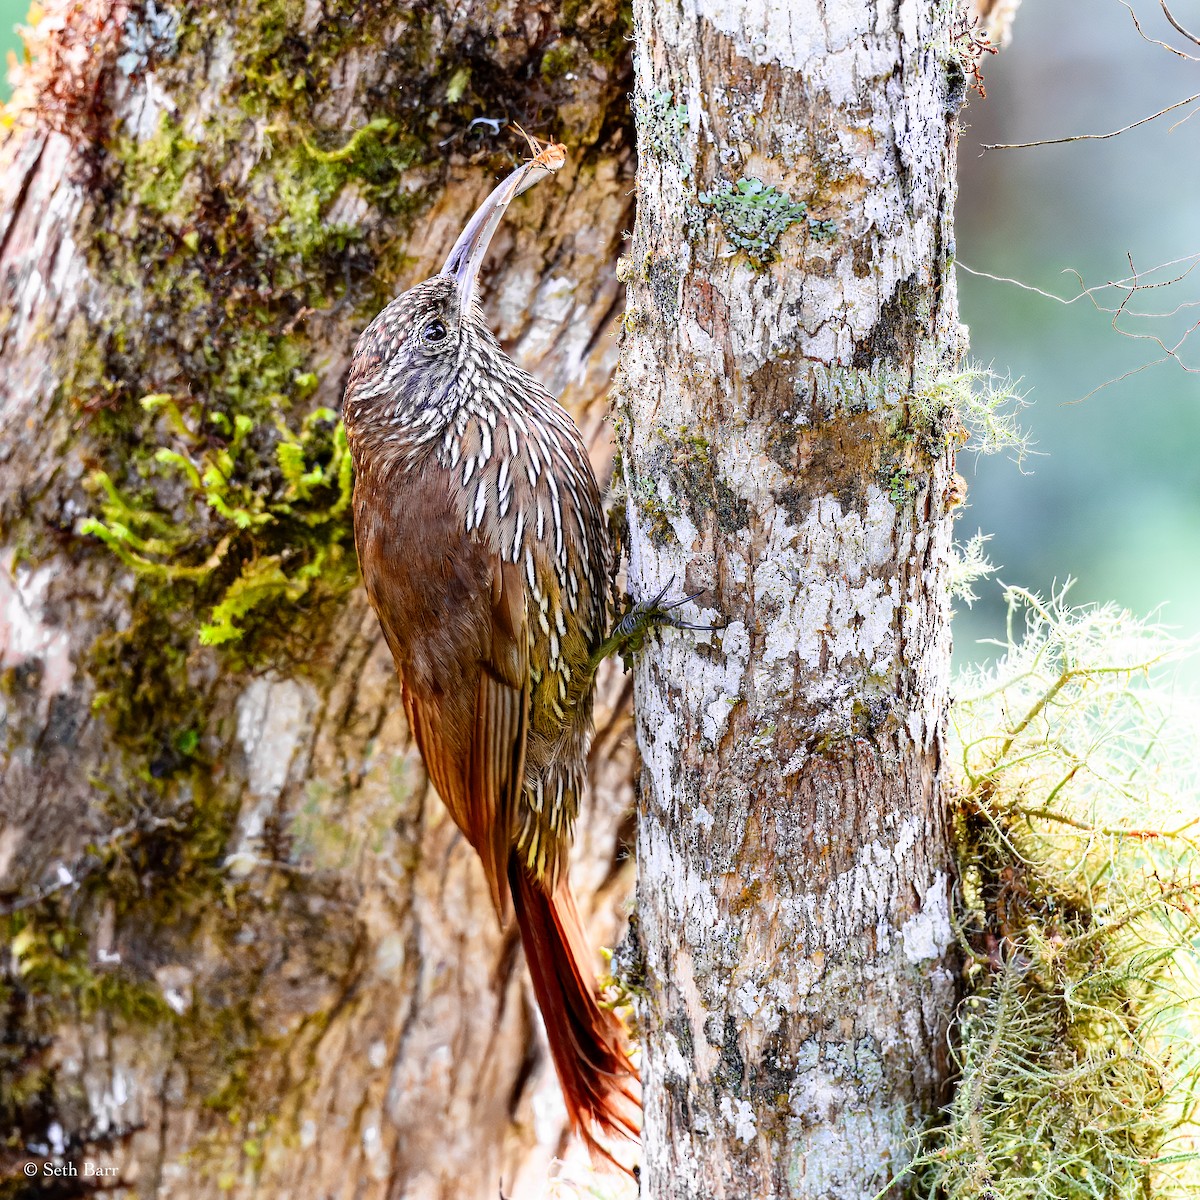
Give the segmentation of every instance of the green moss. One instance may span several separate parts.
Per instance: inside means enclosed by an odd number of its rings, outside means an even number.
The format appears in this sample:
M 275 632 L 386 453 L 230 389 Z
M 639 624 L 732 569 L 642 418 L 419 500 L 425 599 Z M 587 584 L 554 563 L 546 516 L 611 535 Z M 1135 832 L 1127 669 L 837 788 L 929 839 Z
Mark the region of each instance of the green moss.
M 575 68 L 577 61 L 577 49 L 570 41 L 559 41 L 550 46 L 543 55 L 540 67 L 540 75 L 545 80 L 550 81 L 563 76 Z
M 236 130 L 213 127 L 201 143 L 182 137 L 180 122 L 165 115 L 156 134 L 140 143 L 117 142 L 111 163 L 110 208 L 124 218 L 106 220 L 95 236 L 96 269 L 130 283 L 127 299 L 94 328 L 87 352 L 74 358 L 62 391 L 68 400 L 98 410 L 97 425 L 107 461 L 90 477 L 97 510 L 78 530 L 98 539 L 149 584 L 138 592 L 157 608 L 207 614 L 195 632 L 204 644 L 232 643 L 252 659 L 259 650 L 245 634 L 271 625 L 268 609 L 306 598 L 314 588 L 335 595 L 354 579 L 349 520 L 350 464 L 343 434 L 326 408 L 289 420 L 284 414 L 317 391 L 321 377 L 299 324 L 306 307 L 325 306 L 344 283 L 345 254 L 359 232 L 326 221 L 329 205 L 350 182 L 383 208 L 396 196 L 396 176 L 413 155 L 391 118 L 374 118 L 333 149 L 321 149 L 300 131 L 289 148 L 256 168 L 257 186 L 277 204 L 278 220 L 262 227 L 219 184 Z M 166 363 L 188 363 L 187 389 L 147 389 Z M 391 206 L 411 211 L 414 201 L 408 194 Z
M 650 982 L 639 928 L 637 912 L 630 915 L 625 937 L 613 950 L 602 950 L 607 969 L 601 973 L 598 982 L 602 997 L 601 1005 L 622 1018 L 631 1041 L 639 1042 L 641 1034 L 637 1022 L 637 1010 L 650 993 Z
M 143 397 L 143 410 L 166 414 L 172 442 L 157 449 L 152 460 L 160 474 L 171 475 L 186 497 L 183 520 L 161 509 L 142 507 L 121 493 L 105 471 L 94 472 L 91 483 L 99 495 L 101 516 L 83 520 L 79 532 L 100 538 L 134 572 L 163 584 L 192 583 L 196 599 L 205 604 L 213 597 L 208 620 L 198 631 L 201 644 L 213 645 L 242 639 L 244 622 L 254 611 L 281 599 L 294 604 L 313 586 L 346 587 L 353 579 L 347 519 L 352 487 L 351 462 L 343 430 L 332 411 L 320 408 L 309 414 L 295 432 L 277 415 L 270 430 L 255 426 L 247 414 L 209 411 L 206 431 L 197 419 L 186 420 L 170 396 Z M 196 538 L 197 524 L 208 526 L 208 538 Z M 263 459 L 263 449 L 269 449 L 275 462 Z
M 187 206 L 186 191 L 201 148 L 183 135 L 178 121 L 163 113 L 157 133 L 141 141 L 128 138 L 119 139 L 114 148 L 115 155 L 126 163 L 131 176 L 137 180 L 140 203 L 146 210 L 164 217 L 185 212 Z
M 966 996 L 958 1011 L 956 1092 L 936 1128 L 924 1134 L 908 1180 L 910 1194 L 923 1200 L 1084 1200 L 1184 1200 L 1200 1188 L 1200 1158 L 1194 1148 L 1194 1105 L 1200 1082 L 1200 850 L 1195 841 L 1194 715 L 1161 667 L 1184 651 L 1163 632 L 1111 607 L 1067 610 L 1061 595 L 1048 600 L 1009 588 L 1009 638 L 1001 661 L 958 681 L 951 745 L 959 782 L 953 829 L 960 872 L 955 921 L 965 959 Z
M 624 76 L 628 69 L 633 27 L 632 0 L 617 0 L 617 4 L 598 3 L 594 0 L 565 0 L 560 11 L 563 32 L 575 35 L 586 48 L 588 56 L 611 77 Z
M 366 322 L 394 292 L 408 226 L 429 198 L 413 181 L 413 168 L 444 170 L 446 134 L 476 137 L 467 150 L 478 161 L 483 132 L 471 133 L 471 118 L 492 113 L 513 85 L 485 56 L 469 53 L 445 70 L 436 13 L 381 3 L 329 1 L 319 26 L 304 32 L 301 0 L 269 0 L 250 11 L 223 6 L 184 13 L 168 44 L 155 45 L 158 81 L 178 103 L 148 136 L 115 130 L 95 163 L 97 204 L 76 234 L 96 277 L 114 281 L 100 308 L 76 320 L 59 348 L 60 406 L 81 431 L 93 468 L 86 482 L 92 508 L 74 532 L 133 575 L 129 622 L 99 639 L 86 660 L 96 686 L 95 708 L 115 732 L 113 777 L 139 780 L 138 796 L 111 796 L 108 808 L 141 802 L 156 812 L 197 789 L 210 771 L 202 756 L 211 700 L 196 669 L 203 646 L 217 647 L 227 669 L 309 657 L 332 604 L 355 580 L 349 505 L 351 474 L 344 433 L 326 406 L 341 390 L 307 332 L 314 313 L 352 327 Z M 403 88 L 362 85 L 357 128 L 326 129 L 317 117 L 345 53 L 378 44 L 389 31 L 387 73 L 404 77 Z M 622 37 L 609 9 L 585 3 L 566 16 L 561 44 L 583 64 Z M 185 107 L 196 82 L 190 73 L 232 29 L 235 71 L 204 116 Z M 556 79 L 548 88 L 551 103 L 577 86 Z M 545 54 L 538 46 L 522 70 L 535 77 Z M 349 196 L 349 221 L 331 220 L 335 204 Z M 37 553 L 38 539 L 16 530 L 11 539 Z M 513 158 L 508 150 L 493 153 L 499 170 Z
M 650 474 L 639 478 L 631 490 L 633 501 L 647 535 L 655 546 L 662 546 L 676 540 L 673 519 L 680 515 L 681 509 L 678 500 L 672 496 L 664 497 L 661 493 L 655 478 Z
M 252 1077 L 254 1055 L 263 1045 L 262 1033 L 250 1011 L 249 1002 L 231 999 L 229 1003 L 210 1008 L 187 1022 L 181 1033 L 181 1056 L 204 1064 L 196 1081 L 205 1108 L 224 1117 L 235 1127 L 243 1122 L 252 1103 L 253 1092 Z
M 319 389 L 323 373 L 304 330 L 307 312 L 336 310 L 348 297 L 364 321 L 392 294 L 391 274 L 402 260 L 398 236 L 427 199 L 410 181 L 411 168 L 441 162 L 437 123 L 469 129 L 472 114 L 495 110 L 490 91 L 501 82 L 484 61 L 467 58 L 447 73 L 438 69 L 438 32 L 432 13 L 375 3 L 326 5 L 326 21 L 300 37 L 304 6 L 294 0 L 271 0 L 235 22 L 237 76 L 222 114 L 185 136 L 186 113 L 164 114 L 152 137 L 115 139 L 104 164 L 106 203 L 95 215 L 93 268 L 127 287 L 126 298 L 87 330 L 82 353 L 70 353 L 63 398 L 94 413 L 102 460 L 91 478 L 97 508 L 79 531 L 99 539 L 146 583 L 138 593 L 162 608 L 191 608 L 203 643 L 232 645 L 252 661 L 264 657 L 256 633 L 282 624 L 270 612 L 341 591 L 354 580 L 347 501 L 350 468 L 340 433 L 311 425 L 313 413 L 284 416 Z M 408 23 L 389 69 L 410 70 L 406 88 L 369 93 L 376 110 L 349 134 L 317 127 L 312 116 L 330 89 L 335 64 L 348 48 L 374 44 L 397 21 Z M 563 38 L 538 59 L 548 70 L 582 63 L 618 33 L 600 10 L 583 4 L 564 16 Z M 178 33 L 181 60 L 201 54 L 225 17 L 216 10 L 189 19 Z M 349 191 L 391 240 L 329 217 L 335 203 Z M 247 140 L 262 148 L 241 184 L 228 185 L 235 156 L 242 172 Z
M 90 966 L 86 939 L 78 930 L 58 922 L 48 922 L 40 915 L 27 911 L 10 918 L 8 945 L 17 976 L 28 989 L 42 998 L 71 1005 L 85 1021 L 100 1010 L 131 1024 L 152 1022 L 168 1015 L 170 1010 L 156 989 L 137 979 L 126 969 L 119 968 L 98 973 Z
M 672 518 L 679 514 L 678 502 L 663 503 L 656 493 L 651 494 L 645 489 L 640 495 L 638 507 L 640 514 L 646 522 L 646 532 L 652 543 L 657 546 L 662 546 L 676 540 Z
M 89 952 L 89 939 L 58 897 L 52 897 L 0 920 L 0 933 L 10 966 L 5 985 L 0 986 L 0 1022 L 6 1032 L 0 1050 L 0 1116 L 4 1130 L 0 1144 L 22 1155 L 28 1138 L 43 1134 L 50 1114 L 57 1114 L 54 1067 L 42 1051 L 64 1025 L 91 1020 L 103 1012 L 109 1032 L 136 1031 L 175 1018 L 155 984 L 124 964 L 94 967 Z
M 697 528 L 703 528 L 715 509 L 720 529 L 731 532 L 745 527 L 748 521 L 749 506 L 745 500 L 734 492 L 717 471 L 709 440 L 683 427 L 673 432 L 660 428 L 654 432 L 664 445 L 662 467 L 670 483 L 672 492 Z
M 894 428 L 887 442 L 881 444 L 882 455 L 877 476 L 878 481 L 894 504 L 901 506 L 912 500 L 918 490 L 921 479 L 928 474 L 929 456 L 922 453 L 922 441 L 905 427 Z

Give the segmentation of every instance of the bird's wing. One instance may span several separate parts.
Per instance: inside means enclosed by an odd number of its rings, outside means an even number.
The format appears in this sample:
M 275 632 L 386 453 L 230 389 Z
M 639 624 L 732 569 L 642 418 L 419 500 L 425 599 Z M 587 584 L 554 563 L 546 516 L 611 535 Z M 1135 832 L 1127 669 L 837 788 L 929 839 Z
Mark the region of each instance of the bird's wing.
M 467 769 L 467 836 L 480 855 L 498 913 L 503 921 L 508 915 L 508 862 L 515 838 L 518 806 L 523 787 L 529 719 L 530 691 L 525 590 L 519 567 L 493 559 L 490 652 L 481 661 L 473 731 Z
M 530 701 L 528 646 L 523 578 L 519 568 L 490 556 L 491 586 L 453 597 L 463 605 L 455 614 L 452 599 L 440 621 L 431 621 L 425 637 L 401 669 L 406 711 L 430 778 L 456 823 L 479 855 L 498 915 L 506 922 L 509 910 L 508 861 L 516 835 L 518 805 L 523 787 Z

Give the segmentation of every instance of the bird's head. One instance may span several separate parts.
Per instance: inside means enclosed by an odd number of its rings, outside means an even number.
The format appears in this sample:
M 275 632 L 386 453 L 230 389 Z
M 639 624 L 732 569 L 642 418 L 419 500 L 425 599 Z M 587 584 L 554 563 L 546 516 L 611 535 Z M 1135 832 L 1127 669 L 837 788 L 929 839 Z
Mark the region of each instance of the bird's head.
M 549 174 L 556 172 L 565 163 L 565 148 L 551 144 L 508 176 L 479 207 L 458 238 L 439 274 L 413 287 L 389 303 L 362 332 L 354 353 L 342 411 L 352 447 L 369 439 L 420 441 L 436 435 L 453 415 L 458 403 L 456 386 L 473 345 L 490 336 L 483 325 L 476 299 L 479 270 L 495 232 L 511 200 Z

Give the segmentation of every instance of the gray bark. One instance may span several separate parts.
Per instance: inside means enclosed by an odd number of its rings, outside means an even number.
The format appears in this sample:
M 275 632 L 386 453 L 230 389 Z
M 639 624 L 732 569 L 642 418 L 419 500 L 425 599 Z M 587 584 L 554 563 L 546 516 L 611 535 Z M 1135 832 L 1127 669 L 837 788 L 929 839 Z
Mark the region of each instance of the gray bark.
M 951 7 L 915 1 L 673 6 L 645 0 L 635 3 L 639 218 L 624 267 L 630 297 L 616 402 L 630 530 L 631 591 L 702 591 L 698 620 L 728 623 L 718 632 L 665 631 L 637 661 L 635 707 L 645 767 L 639 801 L 637 901 L 643 995 L 644 1189 L 653 1200 L 724 1197 L 867 1198 L 901 1172 L 912 1137 L 943 1098 L 956 977 L 948 906 L 952 868 L 943 794 L 949 655 L 947 570 L 951 541 L 954 413 L 928 403 L 929 383 L 956 367 L 960 349 L 952 263 L 955 125 L 963 72 L 950 38 Z

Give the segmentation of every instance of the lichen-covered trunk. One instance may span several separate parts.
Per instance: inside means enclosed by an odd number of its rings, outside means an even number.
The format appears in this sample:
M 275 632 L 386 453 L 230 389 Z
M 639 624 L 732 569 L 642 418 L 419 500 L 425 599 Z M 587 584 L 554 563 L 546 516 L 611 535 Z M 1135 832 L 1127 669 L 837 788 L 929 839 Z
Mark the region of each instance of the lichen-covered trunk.
M 391 294 L 436 271 L 470 211 L 523 150 L 504 122 L 567 141 L 571 159 L 557 181 L 518 202 L 493 251 L 485 309 L 506 345 L 577 413 L 607 477 L 603 393 L 615 361 L 616 255 L 632 214 L 625 29 L 615 3 L 428 4 L 286 0 L 175 5 L 62 0 L 46 5 L 0 146 L 0 905 L 6 928 L 0 998 L 0 1194 L 44 1194 L 56 1167 L 55 1196 L 86 1194 L 96 1184 L 137 1196 L 440 1197 L 536 1196 L 564 1131 L 563 1108 L 535 1026 L 515 934 L 498 929 L 477 862 L 430 789 L 406 727 L 389 656 L 358 586 L 348 522 L 349 467 L 336 410 L 356 333 Z M 572 876 L 599 937 L 615 941 L 626 886 L 620 831 L 631 803 L 632 739 L 619 671 L 602 686 L 591 795 Z
M 953 6 L 912 1 L 680 6 L 639 0 L 634 5 L 639 220 L 622 270 L 630 288 L 617 403 L 634 593 L 699 592 L 698 609 L 719 631 L 664 630 L 637 660 L 635 702 L 644 769 L 638 832 L 640 962 L 624 957 L 644 1012 L 644 1190 L 652 1199 L 776 1197 L 867 1200 L 903 1171 L 908 1142 L 939 1103 L 947 1073 L 947 1032 L 955 1001 L 943 748 L 949 667 L 948 596 L 954 418 L 937 403 L 936 379 L 960 354 L 953 270 L 954 116 L 964 83 L 949 31 Z

